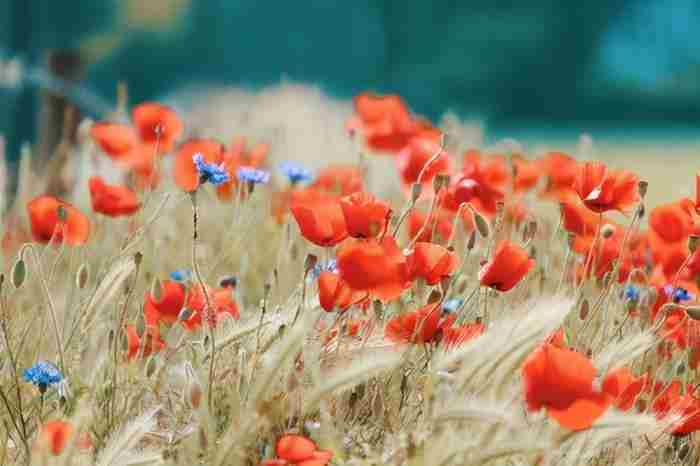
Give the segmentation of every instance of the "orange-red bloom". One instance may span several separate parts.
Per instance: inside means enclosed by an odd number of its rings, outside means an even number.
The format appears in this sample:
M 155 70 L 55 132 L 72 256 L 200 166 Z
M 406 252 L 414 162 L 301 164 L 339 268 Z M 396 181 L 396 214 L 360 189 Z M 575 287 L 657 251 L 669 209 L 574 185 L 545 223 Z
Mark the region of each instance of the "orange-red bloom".
M 40 436 L 38 440 L 40 448 L 45 447 L 54 455 L 60 455 L 71 440 L 75 432 L 74 428 L 70 423 L 59 420 L 52 420 L 44 423 L 41 428 Z M 92 442 L 88 434 L 86 433 L 78 437 L 75 445 L 80 449 L 88 449 L 92 447 Z
M 138 357 L 140 353 L 142 344 L 143 346 L 142 356 L 146 358 L 153 354 L 158 352 L 165 348 L 166 344 L 164 340 L 162 340 L 158 326 L 147 325 L 144 335 L 139 336 L 135 326 L 131 325 L 126 325 L 127 349 L 127 359 L 132 360 Z M 142 343 L 142 338 L 146 340 Z
M 328 271 L 322 271 L 319 275 L 318 281 L 320 306 L 326 311 L 330 312 L 337 308 L 343 312 L 351 306 L 359 303 L 367 299 L 369 293 L 362 291 L 358 291 L 351 289 L 338 274 Z
M 535 261 L 529 257 L 526 251 L 519 246 L 507 240 L 503 240 L 498 245 L 494 253 L 494 257 L 481 268 L 479 275 L 481 285 L 504 292 L 513 288 L 530 270 L 535 265 Z
M 412 239 L 418 236 L 417 241 L 426 242 L 439 241 L 449 241 L 452 237 L 454 228 L 453 225 L 454 213 L 446 209 L 440 209 L 432 212 L 428 225 L 424 229 L 423 226 L 427 219 L 427 215 L 416 209 L 412 209 L 407 217 L 406 222 L 409 234 Z M 470 219 L 472 214 L 468 212 Z
M 198 153 L 202 155 L 205 162 L 209 164 L 219 164 L 223 162 L 224 148 L 222 144 L 216 141 L 209 139 L 190 139 L 180 146 L 174 160 L 173 167 L 173 175 L 175 183 L 186 192 L 191 192 L 196 190 L 200 183 L 200 175 L 193 160 L 193 156 Z
M 459 326 L 445 326 L 442 330 L 442 341 L 446 348 L 453 348 L 461 345 L 483 334 L 486 328 L 483 323 L 472 323 Z
M 88 182 L 91 197 L 92 205 L 94 211 L 111 217 L 126 216 L 132 215 L 137 212 L 140 207 L 140 203 L 135 193 L 126 187 L 119 185 L 107 185 L 102 178 L 98 176 L 90 177 Z
M 509 176 L 505 160 L 502 156 L 483 157 L 478 150 L 470 150 L 464 153 L 464 165 L 461 173 L 454 180 L 450 188 L 451 200 L 448 204 L 452 204 L 452 208 L 456 209 L 461 203 L 471 203 L 479 212 L 489 216 L 495 214 L 498 202 L 503 201 Z
M 347 126 L 350 131 L 361 130 L 364 136 L 367 146 L 372 150 L 391 153 L 401 150 L 415 133 L 417 129 L 417 125 L 405 104 L 399 96 L 395 95 L 380 96 L 368 93 L 363 93 L 354 98 L 356 117 L 351 118 Z
M 547 410 L 548 415 L 564 427 L 575 431 L 587 429 L 599 418 L 603 415 L 612 402 L 612 397 L 606 393 L 594 391 L 593 382 L 597 372 L 590 360 L 581 354 L 569 349 L 559 348 L 550 344 L 544 344 L 532 353 L 523 364 L 522 370 L 525 400 L 530 411 L 537 411 L 543 408 Z
M 159 152 L 167 152 L 173 149 L 175 141 L 182 133 L 184 128 L 182 122 L 177 115 L 175 111 L 168 107 L 158 103 L 152 102 L 143 102 L 132 109 L 132 117 L 135 128 L 141 140 L 147 144 L 159 147 Z
M 513 155 L 512 160 L 515 174 L 513 184 L 515 192 L 523 192 L 531 189 L 538 183 L 541 173 L 541 163 L 538 161 L 529 160 L 519 155 Z
M 422 307 L 414 311 L 402 314 L 391 319 L 387 324 L 385 330 L 385 337 L 392 342 L 406 344 L 404 343 L 420 344 L 431 343 L 436 341 L 440 337 L 442 328 L 441 321 L 441 315 L 442 307 L 440 302 L 435 302 Z
M 207 286 L 207 291 L 210 303 L 213 308 L 208 319 L 211 325 L 215 326 L 222 317 L 229 317 L 238 320 L 241 316 L 236 302 L 233 297 L 232 289 L 228 287 L 222 288 L 211 289 Z M 186 307 L 191 313 L 188 318 L 182 321 L 183 326 L 188 330 L 194 330 L 201 327 L 207 304 L 208 303 L 200 285 L 190 288 L 187 298 Z
M 330 165 L 319 171 L 314 182 L 310 186 L 310 188 L 324 192 L 327 194 L 339 197 L 346 196 L 362 190 L 363 188 L 362 174 L 359 168 L 351 165 Z
M 167 324 L 172 324 L 178 322 L 178 317 L 185 304 L 185 289 L 183 285 L 177 282 L 168 280 L 161 283 L 161 295 L 159 301 L 149 293 L 145 293 L 144 311 L 145 317 L 148 325 L 156 325 L 160 322 Z
M 550 152 L 541 160 L 541 166 L 547 179 L 547 185 L 542 194 L 546 197 L 552 197 L 559 198 L 573 192 L 573 186 L 577 176 L 578 164 L 575 159 L 566 154 L 559 152 Z
M 627 411 L 633 408 L 640 393 L 644 390 L 647 383 L 647 378 L 646 374 L 636 378 L 628 368 L 622 367 L 609 372 L 604 378 L 602 387 L 603 391 L 613 397 L 615 406 L 622 411 Z
M 338 199 L 313 189 L 294 192 L 290 209 L 304 237 L 313 243 L 323 247 L 333 246 L 344 240 L 348 234 L 345 217 Z
M 604 164 L 600 162 L 586 162 L 579 166 L 574 184 L 574 188 L 585 205 L 594 212 L 603 212 L 614 210 L 626 213 L 640 198 L 638 189 L 639 177 L 630 171 L 623 170 L 615 171 L 611 170 Z
M 387 228 L 390 215 L 392 211 L 389 205 L 382 201 L 375 198 L 372 194 L 364 192 L 358 192 L 341 198 L 339 202 L 345 219 L 349 236 L 357 238 L 369 238 L 376 237 L 385 233 Z
M 30 221 L 32 235 L 35 241 L 42 243 L 47 243 L 53 239 L 54 243 L 60 243 L 64 241 L 69 245 L 73 246 L 85 244 L 90 236 L 90 220 L 76 208 L 70 204 L 51 196 L 44 195 L 35 198 L 26 205 Z
M 428 165 L 428 162 L 441 150 L 440 144 L 432 139 L 424 137 L 415 137 L 410 140 L 407 146 L 400 151 L 396 157 L 396 162 L 401 180 L 404 185 L 409 186 L 417 182 L 422 171 L 421 183 L 425 185 L 429 185 L 437 174 L 450 174 L 452 167 L 449 154 L 443 150 L 439 156 Z
M 428 285 L 436 285 L 444 278 L 448 277 L 453 274 L 459 265 L 459 260 L 456 254 L 452 251 L 442 246 L 427 242 L 419 242 L 415 244 L 413 252 L 407 259 L 410 279 L 413 281 L 417 278 L 421 278 L 425 280 Z
M 340 276 L 352 289 L 360 291 L 367 291 L 374 297 L 383 301 L 388 301 L 398 298 L 408 285 L 408 271 L 406 259 L 393 237 L 387 236 L 380 241 L 372 239 L 366 240 L 349 239 L 339 249 L 337 253 L 337 265 Z
M 284 466 L 292 464 L 299 466 L 324 466 L 329 462 L 332 457 L 332 452 L 325 450 L 319 450 L 315 443 L 306 437 L 299 435 L 289 434 L 285 434 L 278 439 L 275 450 L 277 458 L 267 460 L 263 461 L 262 466 Z

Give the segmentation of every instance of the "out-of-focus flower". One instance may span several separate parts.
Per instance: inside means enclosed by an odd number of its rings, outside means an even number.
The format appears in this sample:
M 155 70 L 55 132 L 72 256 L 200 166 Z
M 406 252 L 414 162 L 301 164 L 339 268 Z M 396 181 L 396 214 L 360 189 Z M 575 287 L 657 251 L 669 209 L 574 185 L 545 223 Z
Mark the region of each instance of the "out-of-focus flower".
M 128 325 L 125 330 L 127 341 L 127 359 L 130 361 L 136 359 L 139 355 L 142 345 L 143 347 L 142 357 L 145 358 L 164 349 L 166 345 L 165 341 L 161 338 L 159 327 L 151 325 L 147 326 L 143 335 L 139 335 L 134 325 Z
M 293 186 L 299 183 L 308 182 L 312 180 L 313 178 L 311 171 L 302 166 L 290 161 L 285 161 L 278 166 L 280 170 L 288 179 Z
M 192 271 L 189 269 L 179 269 L 171 272 L 170 275 L 171 280 L 181 283 L 186 283 L 192 279 Z
M 275 450 L 277 458 L 264 460 L 260 466 L 284 466 L 288 465 L 309 466 L 324 466 L 329 462 L 332 457 L 332 452 L 325 450 L 319 450 L 315 443 L 306 437 L 300 435 L 286 434 L 279 438 L 276 444 Z
M 53 364 L 47 361 L 39 361 L 23 372 L 23 377 L 25 381 L 33 384 L 38 387 L 41 392 L 45 392 L 48 387 L 59 383 L 63 380 L 63 376 L 57 367 Z
M 356 116 L 350 119 L 347 124 L 348 131 L 361 131 L 369 148 L 375 151 L 393 153 L 403 148 L 411 137 L 416 133 L 418 126 L 402 99 L 396 95 L 388 95 L 382 96 L 369 93 L 362 93 L 354 98 Z
M 206 163 L 202 155 L 198 153 L 192 157 L 199 175 L 200 184 L 208 182 L 215 186 L 225 183 L 229 180 L 229 176 L 224 167 L 223 163 L 220 164 Z
M 60 455 L 68 444 L 73 438 L 75 431 L 74 427 L 68 422 L 60 420 L 52 420 L 44 423 L 41 427 L 40 435 L 38 439 L 38 445 L 39 449 L 45 448 L 53 455 Z M 86 450 L 92 448 L 92 441 L 88 433 L 82 433 L 76 441 L 77 448 L 81 450 Z
M 519 246 L 507 240 L 503 240 L 498 245 L 495 251 L 493 258 L 482 267 L 479 274 L 481 285 L 495 289 L 502 292 L 508 291 L 514 287 L 530 270 L 535 265 L 535 261 L 529 257 L 526 251 Z
M 270 178 L 269 172 L 262 170 L 246 166 L 238 167 L 237 173 L 237 177 L 240 181 L 245 182 L 257 184 L 263 184 L 268 182 Z
M 215 185 L 224 183 L 229 179 L 229 175 L 223 168 L 223 160 L 224 146 L 217 141 L 209 139 L 190 139 L 179 147 L 174 159 L 173 168 L 173 177 L 176 184 L 186 192 L 196 191 L 200 184 L 210 181 Z
M 135 193 L 125 186 L 117 185 L 107 185 L 101 177 L 95 176 L 88 180 L 92 206 L 94 211 L 111 217 L 126 216 L 132 215 L 138 211 L 140 207 L 140 203 Z
M 452 251 L 442 246 L 436 244 L 425 242 L 419 242 L 415 244 L 412 254 L 408 256 L 407 261 L 410 279 L 423 278 L 429 286 L 437 285 L 441 280 L 453 274 L 459 265 L 459 260 L 456 254 Z
M 76 208 L 68 203 L 51 196 L 44 195 L 35 198 L 27 204 L 27 211 L 29 215 L 32 235 L 35 241 L 42 243 L 48 243 L 53 237 L 53 242 L 59 244 L 64 241 L 67 245 L 75 246 L 85 244 L 90 236 L 90 220 Z

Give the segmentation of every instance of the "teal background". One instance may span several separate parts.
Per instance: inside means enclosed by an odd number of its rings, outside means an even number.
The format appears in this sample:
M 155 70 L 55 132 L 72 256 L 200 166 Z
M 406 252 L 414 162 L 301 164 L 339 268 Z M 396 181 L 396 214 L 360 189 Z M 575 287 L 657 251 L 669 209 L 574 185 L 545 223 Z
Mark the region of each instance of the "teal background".
M 700 22 L 700 2 L 689 0 L 589 0 L 585 2 L 562 0 L 518 1 L 478 0 L 352 0 L 275 1 L 271 0 L 193 0 L 189 6 L 164 2 L 175 18 L 164 27 L 147 27 L 122 19 L 126 1 L 96 0 L 5 0 L 0 3 L 0 57 L 19 57 L 29 64 L 41 64 L 47 50 L 58 48 L 82 49 L 101 40 L 112 45 L 95 52 L 87 64 L 84 86 L 113 102 L 116 81 L 127 81 L 133 101 L 157 98 L 191 83 L 231 84 L 257 87 L 278 82 L 283 78 L 321 85 L 331 95 L 347 97 L 366 89 L 400 93 L 415 111 L 434 119 L 449 108 L 464 116 L 482 116 L 495 134 L 633 129 L 638 136 L 666 130 L 693 137 L 700 114 L 700 43 L 696 27 Z M 0 131 L 8 136 L 11 153 L 15 153 L 20 141 L 34 139 L 37 104 L 37 86 L 25 86 L 18 89 L 0 90 Z

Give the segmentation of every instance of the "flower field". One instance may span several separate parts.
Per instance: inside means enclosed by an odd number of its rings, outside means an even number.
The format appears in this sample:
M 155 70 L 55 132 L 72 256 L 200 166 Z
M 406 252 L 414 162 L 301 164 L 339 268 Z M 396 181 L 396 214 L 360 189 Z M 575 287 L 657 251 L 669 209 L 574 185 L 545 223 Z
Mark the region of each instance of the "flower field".
M 640 465 L 697 464 L 700 453 L 695 431 L 700 429 L 700 176 L 695 167 L 660 160 L 629 151 L 616 157 L 583 138 L 579 147 L 530 151 L 511 140 L 491 147 L 470 139 L 454 124 L 434 124 L 412 113 L 400 96 L 364 93 L 354 97 L 352 114 L 343 120 L 342 145 L 352 147 L 352 159 L 335 157 L 331 145 L 321 161 L 294 149 L 294 139 L 317 136 L 299 132 L 285 136 L 233 133 L 217 137 L 188 124 L 193 118 L 154 101 L 119 107 L 103 121 L 83 121 L 75 142 L 66 137 L 45 167 L 37 167 L 30 148 L 23 151 L 17 171 L 17 192 L 4 200 L 0 291 L 0 464 L 75 465 L 423 465 Z

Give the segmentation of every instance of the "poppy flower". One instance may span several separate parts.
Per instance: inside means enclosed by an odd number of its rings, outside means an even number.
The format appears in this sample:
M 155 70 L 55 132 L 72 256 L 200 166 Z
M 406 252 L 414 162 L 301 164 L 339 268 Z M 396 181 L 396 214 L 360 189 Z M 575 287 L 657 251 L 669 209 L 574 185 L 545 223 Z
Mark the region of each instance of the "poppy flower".
M 42 243 L 48 243 L 53 238 L 55 243 L 60 243 L 64 241 L 69 245 L 74 246 L 86 244 L 90 234 L 90 220 L 76 208 L 70 204 L 51 196 L 44 195 L 35 198 L 26 205 L 29 217 L 32 235 L 35 241 Z
M 447 326 L 442 329 L 442 341 L 446 348 L 451 349 L 460 346 L 468 341 L 478 337 L 483 334 L 486 328 L 483 323 L 472 323 L 459 326 Z
M 512 160 L 514 171 L 514 177 L 513 186 L 515 192 L 524 192 L 533 188 L 539 180 L 541 173 L 541 162 L 529 160 L 519 155 L 513 155 Z
M 393 237 L 385 236 L 381 241 L 373 239 L 363 240 L 349 239 L 340 247 L 337 253 L 337 265 L 340 276 L 353 290 L 369 292 L 371 296 L 386 302 L 398 298 L 409 284 L 406 259 Z
M 424 172 L 420 182 L 424 185 L 430 185 L 437 174 L 450 174 L 452 167 L 449 154 L 443 150 L 438 157 L 428 165 L 428 163 L 441 149 L 439 142 L 426 138 L 420 137 L 415 137 L 410 140 L 408 144 L 396 156 L 396 163 L 402 183 L 406 186 L 410 186 L 418 181 L 419 175 Z
M 236 137 L 223 154 L 223 161 L 224 167 L 229 175 L 230 180 L 217 186 L 217 195 L 220 200 L 229 200 L 233 198 L 238 185 L 238 173 L 240 168 L 245 167 L 254 169 L 258 169 L 262 167 L 266 164 L 270 146 L 265 143 L 259 143 L 246 150 L 247 140 L 243 137 Z M 245 191 L 240 194 L 245 196 Z
M 406 222 L 410 238 L 415 238 L 421 242 L 429 242 L 438 241 L 448 242 L 452 237 L 454 228 L 453 221 L 455 214 L 446 209 L 437 209 L 433 211 L 427 227 L 423 228 L 427 218 L 426 214 L 417 209 L 412 209 L 407 217 Z
M 391 213 L 391 209 L 388 204 L 375 198 L 372 194 L 365 192 L 358 192 L 341 198 L 339 202 L 345 219 L 349 236 L 357 238 L 369 238 L 376 237 L 385 233 L 388 226 L 389 217 Z
M 227 287 L 221 288 L 211 289 L 207 286 L 207 291 L 213 311 L 209 319 L 214 327 L 222 317 L 229 317 L 236 320 L 240 319 L 240 314 L 238 306 L 233 297 L 232 289 Z M 192 312 L 190 316 L 181 322 L 186 329 L 191 331 L 201 327 L 207 303 L 206 298 L 200 285 L 190 288 L 185 308 Z
M 618 225 L 607 223 L 602 227 L 612 229 L 612 233 L 609 237 L 605 235 L 599 236 L 597 243 L 595 237 L 587 236 L 582 236 L 576 237 L 573 247 L 574 251 L 582 255 L 579 271 L 579 278 L 589 278 L 593 275 L 599 279 L 603 278 L 605 274 L 613 270 L 614 261 L 620 257 L 622 245 L 624 241 L 626 233 L 624 228 Z
M 176 281 L 172 281 L 168 280 L 161 283 L 161 295 L 159 300 L 147 292 L 145 295 L 144 312 L 148 325 L 156 325 L 160 322 L 167 324 L 171 324 L 176 323 L 181 312 L 185 304 L 185 290 L 184 286 Z
M 659 381 L 654 384 L 652 395 L 653 402 L 651 408 L 658 420 L 659 419 L 663 419 L 675 406 L 681 398 L 681 394 L 682 386 L 681 382 L 677 380 L 673 380 L 672 382 L 666 383 Z
M 502 292 L 508 291 L 518 284 L 522 278 L 526 275 L 535 264 L 535 261 L 529 257 L 526 251 L 519 246 L 507 240 L 503 240 L 498 244 L 493 257 L 490 261 L 483 265 L 479 273 L 479 277 L 481 285 L 495 289 Z
M 402 99 L 396 95 L 381 96 L 368 93 L 362 93 L 353 99 L 356 116 L 348 121 L 347 128 L 351 131 L 359 130 L 363 133 L 367 147 L 375 151 L 393 153 L 402 149 L 417 130 L 417 125 Z
M 348 337 L 356 337 L 360 336 L 360 331 L 370 325 L 368 320 L 349 319 L 337 327 L 331 329 L 326 336 L 323 343 L 327 344 L 337 337 L 339 333 Z
M 59 420 L 52 420 L 44 423 L 41 427 L 40 435 L 38 440 L 40 448 L 45 446 L 54 455 L 60 455 L 71 440 L 75 432 L 74 427 L 70 423 Z M 76 444 L 77 448 L 82 449 L 88 449 L 92 447 L 92 442 L 88 434 L 86 433 L 78 437 Z
M 573 192 L 573 186 L 577 175 L 578 165 L 577 161 L 565 153 L 559 152 L 550 152 L 545 155 L 541 161 L 541 166 L 547 179 L 547 184 L 545 190 L 541 193 L 545 197 L 563 198 L 561 197 Z
M 321 191 L 327 194 L 338 197 L 346 196 L 363 190 L 363 183 L 361 171 L 358 167 L 349 165 L 330 165 L 320 170 L 317 174 L 316 180 L 310 186 L 310 188 Z
M 360 303 L 368 298 L 367 292 L 352 290 L 340 277 L 337 273 L 326 271 L 321 271 L 318 278 L 319 296 L 320 305 L 325 311 L 330 312 L 337 308 L 341 311 L 343 311 L 356 304 Z
M 680 202 L 674 202 L 657 206 L 650 212 L 649 219 L 649 225 L 650 229 L 659 240 L 665 243 L 673 243 L 686 242 L 689 235 L 693 232 L 694 226 L 693 218 L 687 210 L 683 208 Z
M 293 192 L 290 209 L 304 237 L 311 242 L 319 246 L 327 247 L 336 245 L 347 237 L 348 233 L 344 214 L 338 199 L 313 189 Z
M 136 131 L 131 126 L 117 123 L 107 122 L 96 122 L 90 129 L 90 133 L 93 140 L 104 152 L 114 160 L 118 161 L 126 159 L 141 142 Z
M 470 203 L 478 211 L 490 217 L 496 213 L 498 201 L 503 201 L 509 177 L 505 160 L 502 156 L 483 157 L 478 150 L 470 150 L 464 153 L 464 165 L 461 173 L 454 177 L 454 182 L 450 185 L 451 203 L 454 210 L 462 203 Z
M 266 460 L 262 465 L 273 466 L 295 465 L 300 466 L 324 466 L 329 462 L 332 457 L 332 452 L 325 450 L 319 450 L 315 443 L 306 437 L 299 435 L 289 434 L 285 434 L 278 439 L 275 448 L 277 458 Z
M 200 179 L 201 175 L 194 160 L 195 154 L 200 154 L 204 163 L 220 165 L 223 161 L 224 147 L 219 142 L 209 139 L 190 139 L 179 147 L 173 163 L 173 175 L 175 183 L 182 189 L 187 192 L 196 191 L 200 184 Z
M 144 143 L 155 146 L 157 144 L 161 152 L 169 152 L 174 146 L 175 141 L 182 133 L 184 128 L 182 122 L 175 111 L 164 105 L 153 102 L 143 102 L 132 109 L 132 119 L 136 130 L 140 138 Z
M 127 359 L 130 361 L 136 359 L 141 351 L 142 340 L 145 334 L 145 341 L 143 344 L 143 357 L 146 358 L 153 354 L 162 351 L 166 346 L 165 341 L 161 338 L 159 328 L 156 326 L 147 326 L 144 335 L 139 335 L 135 326 L 131 325 L 126 325 L 127 351 Z
M 442 246 L 427 242 L 419 242 L 415 244 L 412 254 L 407 259 L 408 270 L 411 281 L 420 278 L 424 279 L 428 285 L 432 286 L 437 284 L 443 279 L 452 275 L 459 265 L 459 260 L 456 254 L 452 251 Z
M 596 391 L 592 385 L 596 375 L 596 371 L 591 361 L 583 355 L 572 350 L 544 343 L 527 358 L 522 367 L 523 387 L 528 410 L 537 411 L 543 408 L 547 410 L 547 414 L 565 428 L 575 431 L 587 429 L 604 414 L 612 402 L 612 397 L 606 393 Z
M 646 375 L 635 377 L 631 371 L 627 367 L 623 367 L 614 370 L 608 373 L 603 380 L 602 390 L 613 397 L 615 406 L 622 411 L 628 411 L 633 408 L 639 395 L 645 388 L 647 381 Z
M 441 323 L 442 308 L 441 303 L 437 302 L 422 307 L 414 311 L 405 313 L 390 319 L 385 328 L 385 337 L 390 341 L 397 343 L 405 344 L 409 343 L 416 344 L 421 344 L 432 343 L 440 336 L 442 328 Z
M 579 166 L 574 184 L 574 188 L 585 205 L 591 210 L 598 213 L 613 210 L 624 212 L 628 211 L 640 198 L 638 187 L 639 177 L 630 171 L 622 170 L 616 171 L 608 169 L 606 165 L 600 162 L 586 162 Z
M 587 208 L 577 197 L 564 194 L 561 194 L 563 198 L 560 203 L 560 209 L 562 221 L 562 227 L 567 231 L 581 237 L 594 237 L 596 232 L 600 226 L 601 221 L 600 216 Z
M 93 210 L 97 212 L 111 217 L 126 216 L 132 215 L 138 211 L 140 207 L 140 203 L 135 193 L 126 187 L 118 185 L 107 185 L 102 178 L 98 176 L 93 176 L 88 181 Z

